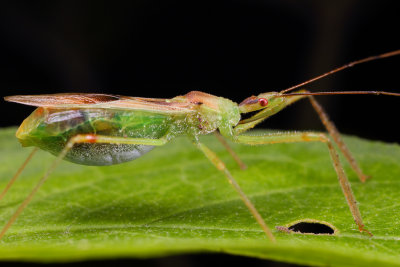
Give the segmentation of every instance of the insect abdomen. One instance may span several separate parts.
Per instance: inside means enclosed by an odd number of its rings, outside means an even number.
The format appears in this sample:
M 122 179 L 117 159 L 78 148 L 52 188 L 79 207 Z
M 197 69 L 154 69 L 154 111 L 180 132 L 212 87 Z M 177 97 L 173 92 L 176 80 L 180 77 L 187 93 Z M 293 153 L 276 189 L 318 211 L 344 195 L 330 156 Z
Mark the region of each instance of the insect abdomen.
M 78 144 L 74 146 L 71 150 L 66 156 L 65 159 L 78 164 L 87 165 L 97 165 L 97 166 L 118 164 L 133 160 L 143 155 L 148 152 L 154 148 L 154 146 L 142 145 L 111 144 L 90 144 L 86 143 L 84 144 Z
M 156 139 L 165 135 L 169 128 L 171 117 L 162 114 L 140 111 L 133 111 L 102 109 L 82 109 L 54 110 L 38 108 L 23 123 L 17 133 L 17 137 L 24 146 L 36 146 L 57 156 L 65 146 L 69 139 L 78 134 L 93 134 L 119 137 L 134 138 L 147 138 Z M 75 163 L 89 165 L 109 165 L 121 163 L 135 159 L 141 156 L 151 150 L 154 146 L 98 143 L 83 143 L 76 144 L 66 156 L 65 159 Z

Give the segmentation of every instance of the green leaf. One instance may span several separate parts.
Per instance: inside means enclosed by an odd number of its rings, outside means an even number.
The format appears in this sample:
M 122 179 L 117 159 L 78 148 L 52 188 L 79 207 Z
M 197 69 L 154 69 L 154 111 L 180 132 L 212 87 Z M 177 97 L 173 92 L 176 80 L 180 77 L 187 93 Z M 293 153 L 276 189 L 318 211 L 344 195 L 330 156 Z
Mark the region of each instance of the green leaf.
M 248 166 L 247 170 L 241 171 L 229 155 L 213 136 L 206 136 L 201 139 L 221 157 L 260 212 L 277 237 L 276 245 L 270 242 L 226 180 L 186 138 L 180 138 L 155 150 L 132 162 L 108 167 L 91 167 L 62 162 L 0 242 L 0 258 L 4 260 L 56 261 L 125 257 L 149 257 L 194 252 L 222 252 L 302 264 L 340 266 L 362 266 L 375 264 L 381 266 L 400 266 L 400 196 L 400 149 L 398 145 L 367 141 L 352 137 L 344 138 L 362 167 L 372 178 L 364 184 L 360 182 L 348 164 L 344 163 L 367 228 L 375 235 L 371 237 L 358 231 L 340 188 L 325 145 L 316 143 L 282 144 L 263 146 L 233 145 L 235 149 Z M 4 225 L 53 160 L 53 156 L 41 151 L 30 162 L 20 178 L 0 203 L 0 224 Z M 0 187 L 4 187 L 32 149 L 20 147 L 14 136 L 14 128 L 0 130 Z M 339 233 L 332 235 L 292 234 L 276 231 L 275 226 L 285 226 L 301 219 L 313 219 L 328 222 L 337 228 Z

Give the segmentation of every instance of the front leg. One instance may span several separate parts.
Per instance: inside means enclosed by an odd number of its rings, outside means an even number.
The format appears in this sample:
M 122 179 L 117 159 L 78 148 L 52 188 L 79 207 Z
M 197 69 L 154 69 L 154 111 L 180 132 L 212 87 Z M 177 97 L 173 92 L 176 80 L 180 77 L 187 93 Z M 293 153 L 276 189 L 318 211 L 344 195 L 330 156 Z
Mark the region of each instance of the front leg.
M 364 182 L 367 180 L 368 176 L 364 174 L 354 158 L 351 153 L 347 146 L 342 139 L 340 134 L 333 122 L 329 118 L 327 114 L 322 107 L 316 100 L 314 96 L 308 96 L 308 100 L 309 99 L 314 109 L 317 113 L 325 127 L 328 131 L 330 135 L 333 139 L 350 164 L 353 169 L 356 173 L 361 181 Z
M 332 161 L 333 166 L 337 174 L 338 179 L 343 192 L 346 199 L 351 212 L 360 232 L 365 232 L 372 236 L 372 235 L 369 231 L 365 229 L 359 209 L 354 195 L 347 177 L 340 162 L 339 157 L 335 149 L 330 140 L 325 134 L 313 132 L 303 132 L 299 133 L 283 133 L 264 135 L 259 136 L 241 135 L 234 137 L 234 141 L 238 143 L 246 144 L 251 145 L 257 145 L 281 143 L 300 142 L 321 142 L 326 144 L 329 150 Z
M 317 113 L 321 121 L 329 133 L 333 140 L 338 146 L 341 151 L 350 164 L 352 168 L 356 173 L 361 181 L 365 182 L 368 176 L 364 174 L 344 142 L 342 140 L 339 132 L 332 121 L 331 122 L 327 114 L 319 104 L 313 96 L 301 95 L 303 93 L 310 93 L 306 90 L 300 90 L 295 93 L 300 93 L 300 95 L 294 95 L 286 96 L 282 93 L 279 97 L 286 98 L 285 101 L 281 101 L 281 103 L 270 108 L 268 107 L 249 118 L 241 121 L 233 130 L 233 135 L 238 135 L 252 128 L 260 123 L 267 118 L 277 113 L 281 110 L 290 105 L 302 99 L 307 98 L 309 99 L 313 107 Z M 232 136 L 227 130 L 228 136 Z

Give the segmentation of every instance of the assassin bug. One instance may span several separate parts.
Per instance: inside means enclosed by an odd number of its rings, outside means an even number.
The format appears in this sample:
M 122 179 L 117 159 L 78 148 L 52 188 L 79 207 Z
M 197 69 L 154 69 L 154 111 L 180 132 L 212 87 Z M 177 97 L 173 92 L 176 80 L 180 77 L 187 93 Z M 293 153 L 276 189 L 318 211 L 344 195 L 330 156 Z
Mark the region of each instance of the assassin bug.
M 310 92 L 304 90 L 292 91 L 297 88 L 347 68 L 369 61 L 399 55 L 400 49 L 391 52 L 355 61 L 280 92 L 270 92 L 248 97 L 239 104 L 224 98 L 197 91 L 170 99 L 155 99 L 102 94 L 77 94 L 21 95 L 5 97 L 6 101 L 15 102 L 38 107 L 20 126 L 16 135 L 23 146 L 32 146 L 36 147 L 4 189 L 0 196 L 2 198 L 23 170 L 38 148 L 47 151 L 57 156 L 45 174 L 9 220 L 0 233 L 1 239 L 21 213 L 50 174 L 63 159 L 86 165 L 108 165 L 121 163 L 135 159 L 157 146 L 161 146 L 179 135 L 187 135 L 193 143 L 228 180 L 270 240 L 275 241 L 274 236 L 262 217 L 226 167 L 213 151 L 199 141 L 198 136 L 214 132 L 242 169 L 246 167 L 225 141 L 224 137 L 236 143 L 252 145 L 297 142 L 321 142 L 327 145 L 341 187 L 353 217 L 360 231 L 372 235 L 365 227 L 349 182 L 330 138 L 325 133 L 311 132 L 293 132 L 255 136 L 242 134 L 289 105 L 304 98 L 308 98 L 330 135 L 362 182 L 366 181 L 367 177 L 360 168 L 340 136 L 338 131 L 314 97 L 316 95 L 367 94 L 400 96 L 400 94 L 380 91 Z M 240 118 L 243 113 L 254 113 L 247 119 Z

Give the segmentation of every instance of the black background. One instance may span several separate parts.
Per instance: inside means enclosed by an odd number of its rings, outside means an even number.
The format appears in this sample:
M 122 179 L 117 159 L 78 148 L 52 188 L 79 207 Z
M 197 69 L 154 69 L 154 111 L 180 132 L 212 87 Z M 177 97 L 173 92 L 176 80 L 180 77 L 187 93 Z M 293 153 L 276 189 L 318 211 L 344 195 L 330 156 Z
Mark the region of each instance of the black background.
M 399 9 L 390 1 L 281 1 L 156 1 L 143 0 L 130 2 L 96 1 L 50 1 L 39 4 L 35 1 L 15 1 L 3 3 L 0 9 L 0 52 L 0 87 L 2 95 L 72 92 L 96 92 L 148 97 L 174 97 L 195 89 L 226 97 L 238 102 L 251 95 L 269 91 L 278 91 L 354 60 L 400 48 L 399 35 Z M 399 142 L 399 136 L 397 131 L 399 98 L 380 96 L 324 96 L 319 98 L 338 127 L 343 133 L 356 135 L 367 138 Z M 307 86 L 311 90 L 375 90 L 400 91 L 399 70 L 400 57 L 394 57 L 356 67 Z M 323 129 L 306 100 L 269 119 L 262 127 L 282 129 Z M 17 125 L 31 112 L 33 108 L 9 103 L 1 102 L 0 126 Z
M 354 60 L 400 48 L 399 35 L 399 10 L 393 1 L 367 1 L 361 0 L 327 1 L 316 0 L 304 1 L 248 1 L 242 0 L 220 1 L 155 1 L 143 0 L 130 2 L 116 1 L 50 1 L 46 2 L 28 1 L 0 2 L 0 85 L 1 95 L 77 92 L 94 92 L 146 97 L 174 97 L 195 89 L 226 97 L 238 102 L 251 95 L 269 91 L 279 91 Z M 378 96 L 320 96 L 320 100 L 341 132 L 366 138 L 395 142 L 400 141 L 398 132 L 400 97 Z M 307 86 L 311 91 L 356 90 L 380 90 L 400 92 L 399 68 L 400 60 L 399 56 L 369 63 L 344 71 Z M 261 127 L 265 128 L 307 130 L 323 130 L 314 111 L 306 100 L 267 120 Z M 0 126 L 18 125 L 33 109 L 29 107 L 1 101 Z

